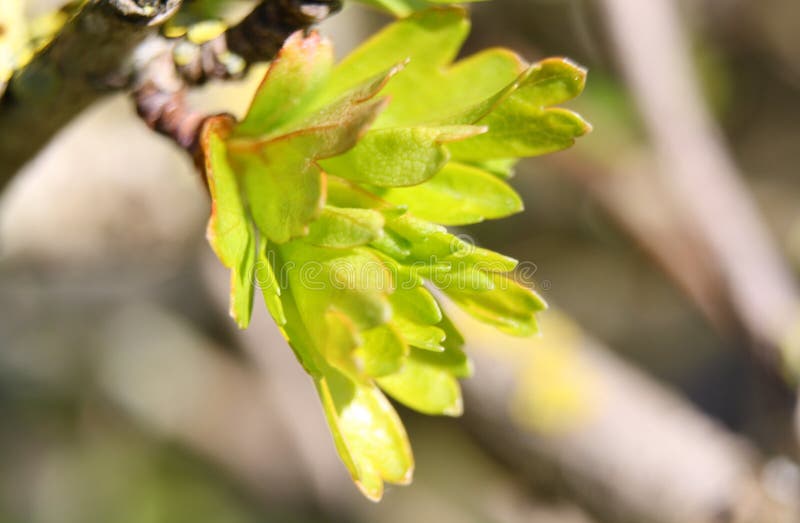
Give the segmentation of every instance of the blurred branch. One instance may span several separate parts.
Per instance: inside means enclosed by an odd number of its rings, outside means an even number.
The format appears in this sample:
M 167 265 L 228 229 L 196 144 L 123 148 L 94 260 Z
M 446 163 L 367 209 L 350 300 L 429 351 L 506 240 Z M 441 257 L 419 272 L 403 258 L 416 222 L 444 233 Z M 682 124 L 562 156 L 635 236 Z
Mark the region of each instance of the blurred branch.
M 179 42 L 153 36 L 139 53 L 132 70 L 125 68 L 132 53 L 153 31 L 153 27 L 165 21 L 180 7 L 182 0 L 161 0 L 154 6 L 152 0 L 94 0 L 88 4 L 32 62 L 15 74 L 0 101 L 0 188 L 0 192 L 15 173 L 41 150 L 59 130 L 100 97 L 114 89 L 133 87 L 138 112 L 151 128 L 169 137 L 193 155 L 202 124 L 207 116 L 193 111 L 185 102 L 186 84 L 198 84 L 210 78 L 231 78 L 242 74 L 249 64 L 272 59 L 290 34 L 319 22 L 340 8 L 339 0 L 266 0 L 259 3 L 250 14 L 219 37 L 197 48 L 195 54 L 177 66 L 173 52 Z M 245 67 L 231 67 L 232 56 L 244 61 Z
M 688 225 L 672 199 L 665 198 L 661 178 L 647 175 L 655 170 L 652 160 L 645 154 L 637 155 L 611 168 L 604 167 L 601 161 L 585 157 L 573 152 L 541 159 L 581 186 L 637 244 L 681 290 L 720 333 L 727 334 L 736 329 L 736 320 L 724 293 L 723 281 L 711 261 L 708 250 Z
M 687 222 L 688 229 L 699 241 L 702 249 L 708 253 L 722 283 L 722 289 L 737 321 L 762 359 L 774 368 L 781 369 L 789 353 L 781 354 L 781 347 L 796 318 L 799 301 L 797 287 L 789 269 L 774 244 L 746 187 L 741 183 L 739 174 L 702 99 L 691 65 L 686 39 L 681 28 L 676 3 L 672 0 L 655 0 L 648 2 L 631 2 L 624 0 L 604 0 L 606 15 L 622 68 L 654 142 L 661 169 L 657 171 Z
M 557 328 L 549 324 L 540 342 L 501 336 L 464 314 L 454 312 L 460 326 L 465 329 L 471 356 L 476 360 L 476 376 L 464 382 L 466 411 L 464 420 L 480 442 L 506 464 L 524 474 L 537 487 L 584 506 L 601 521 L 625 523 L 762 523 L 788 523 L 798 520 L 793 508 L 782 505 L 769 498 L 759 483 L 758 457 L 743 441 L 724 430 L 673 393 L 614 356 L 612 352 L 578 330 L 577 337 L 565 346 L 551 336 Z M 560 423 L 548 427 L 536 423 L 530 408 L 523 412 L 515 402 L 539 401 L 527 388 L 532 380 L 552 379 L 553 369 L 539 369 L 539 374 L 528 374 L 544 350 L 551 349 L 559 354 L 572 353 L 576 360 L 569 362 L 570 375 L 559 384 L 545 383 L 551 394 L 577 395 L 586 407 L 580 414 L 559 412 Z
M 293 466 L 299 457 L 290 435 L 275 413 L 275 399 L 262 395 L 263 381 L 258 373 L 251 372 L 169 311 L 147 302 L 115 307 L 110 318 L 102 323 L 98 378 L 106 395 L 141 425 L 157 435 L 178 441 L 223 467 L 259 497 L 273 500 L 297 497 L 296 502 L 304 500 L 305 478 L 302 469 Z
M 0 177 L 1 191 L 15 173 L 39 152 L 59 130 L 110 89 L 110 85 L 133 49 L 153 31 L 153 27 L 164 21 L 180 7 L 181 0 L 93 0 L 86 5 L 62 30 L 50 45 L 11 78 L 7 89 L 0 100 Z

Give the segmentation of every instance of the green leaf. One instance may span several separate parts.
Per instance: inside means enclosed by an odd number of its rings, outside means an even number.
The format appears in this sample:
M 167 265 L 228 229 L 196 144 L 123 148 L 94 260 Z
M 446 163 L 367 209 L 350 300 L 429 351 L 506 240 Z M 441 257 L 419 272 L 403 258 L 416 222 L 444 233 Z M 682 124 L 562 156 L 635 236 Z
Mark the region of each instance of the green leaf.
M 436 4 L 448 4 L 453 2 L 446 0 L 354 0 L 360 3 L 386 11 L 398 17 L 405 17 L 416 11 L 422 10 Z M 462 0 L 462 2 L 477 2 L 486 0 Z
M 404 249 L 398 253 L 386 248 L 386 242 L 373 242 L 373 246 L 404 264 L 413 265 L 420 269 L 431 269 L 438 272 L 448 272 L 452 270 L 464 272 L 461 277 L 480 278 L 479 274 L 466 274 L 474 269 L 481 271 L 506 272 L 514 269 L 516 265 L 515 260 L 491 251 L 477 247 L 450 233 L 443 227 L 417 218 L 407 213 L 387 222 L 385 237 L 395 237 L 397 244 Z
M 445 350 L 441 344 L 444 340 L 446 335 L 442 330 L 435 326 L 422 324 L 412 321 L 401 315 L 397 315 L 392 322 L 398 331 L 402 333 L 402 337 L 406 343 L 414 347 L 428 351 L 437 352 L 441 352 Z
M 514 170 L 519 160 L 518 158 L 507 158 L 503 159 L 494 159 L 484 160 L 477 162 L 468 162 L 468 163 L 478 168 L 486 171 L 505 180 L 511 178 L 514 174 Z
M 501 90 L 524 70 L 524 64 L 514 53 L 499 49 L 490 49 L 450 66 L 469 31 L 469 24 L 464 9 L 456 7 L 442 7 L 417 13 L 388 26 L 359 47 L 336 66 L 323 96 L 331 97 L 394 63 L 411 58 L 405 70 L 389 84 L 384 92 L 393 99 L 391 105 L 376 123 L 376 128 L 418 125 L 425 122 L 435 122 L 453 114 L 454 108 L 471 106 Z
M 432 359 L 436 354 L 416 349 L 412 349 L 411 353 L 402 369 L 395 373 L 378 379 L 377 381 L 381 388 L 396 400 L 413 409 L 426 414 L 437 415 L 460 416 L 463 411 L 463 404 L 460 386 L 457 379 L 446 368 L 438 367 Z
M 493 287 L 487 290 L 468 285 L 464 285 L 452 278 L 450 274 L 442 274 L 439 280 L 435 282 L 440 289 L 463 309 L 478 319 L 494 326 L 504 332 L 518 336 L 529 336 L 538 332 L 538 328 L 535 317 L 535 313 L 546 309 L 546 304 L 536 293 L 501 274 L 495 273 L 487 273 L 493 283 Z
M 337 156 L 322 163 L 326 171 L 346 179 L 384 187 L 409 186 L 419 184 L 432 177 L 446 164 L 450 156 L 444 143 L 465 139 L 486 131 L 485 128 L 474 126 L 444 126 L 442 127 L 407 127 L 383 129 L 368 132 L 353 149 L 342 155 Z
M 258 228 L 271 242 L 284 243 L 292 238 L 307 235 L 309 223 L 316 218 L 321 211 L 325 202 L 324 185 L 324 175 L 320 168 L 301 152 L 296 149 L 291 140 L 279 140 L 272 143 L 257 154 L 241 154 L 231 155 L 232 163 L 240 174 L 252 217 Z
M 226 147 L 222 137 L 228 132 L 229 122 L 223 118 L 210 119 L 204 128 L 201 139 L 202 146 L 205 153 L 205 168 L 212 201 L 212 211 L 207 228 L 207 239 L 222 263 L 231 270 L 231 282 L 230 313 L 240 328 L 247 328 L 252 313 L 254 268 L 256 255 L 256 248 L 252 225 L 245 211 L 237 181 L 228 159 Z
M 300 114 L 327 79 L 333 66 L 333 50 L 330 41 L 321 37 L 316 33 L 312 33 L 305 39 L 299 30 L 289 37 L 276 57 L 272 61 L 268 70 L 257 90 L 245 117 L 236 128 L 236 136 L 262 136 Z
M 565 59 L 548 59 L 532 66 L 501 92 L 454 117 L 444 119 L 442 123 L 487 125 L 489 132 L 449 146 L 454 158 L 475 161 L 535 156 L 567 148 L 574 143 L 575 138 L 582 136 L 592 129 L 579 115 L 565 109 L 547 107 L 570 100 L 584 89 L 586 72 Z
M 390 189 L 382 194 L 383 198 L 392 203 L 407 206 L 410 212 L 419 218 L 446 225 L 463 225 L 480 222 L 486 219 L 496 219 L 519 212 L 523 209 L 522 201 L 515 191 L 504 182 L 488 172 L 478 168 L 463 164 L 451 162 L 426 183 L 414 187 Z
M 262 238 L 259 246 L 257 260 L 255 267 L 255 279 L 256 283 L 262 292 L 266 307 L 275 321 L 279 326 L 283 326 L 287 321 L 281 300 L 282 291 L 278 280 L 274 272 L 273 261 L 269 259 L 269 253 L 267 247 L 267 240 Z
M 465 341 L 457 329 L 448 316 L 443 315 L 442 321 L 437 325 L 446 333 L 446 338 L 442 344 L 445 348 L 444 352 L 438 353 L 423 353 L 418 355 L 418 358 L 425 359 L 429 359 L 437 365 L 448 370 L 450 373 L 459 378 L 466 378 L 471 376 L 473 372 L 473 364 L 462 349 Z
M 389 297 L 393 310 L 393 317 L 392 321 L 397 327 L 408 344 L 415 347 L 431 351 L 439 352 L 444 350 L 442 343 L 445 338 L 445 332 L 436 326 L 442 319 L 442 312 L 433 296 L 413 276 L 407 275 L 397 280 L 395 292 Z
M 380 498 L 384 482 L 408 483 L 414 465 L 404 428 L 378 387 L 410 407 L 429 414 L 459 415 L 463 407 L 458 379 L 471 375 L 472 365 L 462 348 L 464 341 L 427 288 L 438 287 L 465 311 L 506 332 L 523 336 L 537 332 L 535 313 L 546 308 L 542 299 L 507 276 L 517 262 L 450 233 L 443 225 L 462 225 L 505 216 L 523 209 L 519 196 L 505 183 L 518 159 L 564 148 L 590 128 L 577 114 L 554 106 L 574 98 L 584 87 L 585 71 L 564 59 L 549 59 L 529 67 L 513 52 L 495 48 L 453 63 L 470 27 L 464 9 L 444 6 L 416 13 L 410 11 L 441 0 L 365 0 L 409 16 L 387 27 L 332 69 L 330 45 L 316 35 L 293 34 L 269 69 L 244 120 L 232 130 L 227 118 L 213 119 L 202 142 L 214 207 L 208 235 L 223 263 L 232 269 L 232 310 L 240 324 L 249 320 L 254 272 L 268 307 L 304 368 L 313 376 L 340 455 L 363 492 L 372 499 Z
M 370 209 L 348 208 L 341 208 L 328 205 L 324 210 L 321 216 L 311 224 L 309 234 L 306 239 L 309 243 L 323 247 L 346 248 L 364 245 L 376 240 L 383 235 L 384 216 L 379 212 Z
M 388 401 L 374 384 L 353 379 L 330 365 L 323 359 L 301 316 L 300 310 L 291 293 L 286 293 L 283 298 L 287 320 L 282 329 L 299 360 L 307 372 L 313 376 L 338 453 L 360 490 L 370 499 L 377 501 L 382 497 L 384 481 L 399 484 L 408 484 L 412 478 L 414 463 L 409 442 L 401 421 Z M 283 259 L 278 255 L 278 265 L 283 265 Z
M 385 376 L 396 372 L 404 365 L 409 349 L 398 329 L 392 323 L 376 327 L 363 333 L 363 344 L 356 349 L 356 354 L 363 362 L 365 374 L 371 377 Z
M 357 485 L 365 496 L 375 501 L 382 497 L 384 481 L 399 484 L 407 484 L 411 481 L 414 464 L 408 439 L 401 421 L 391 405 L 375 385 L 356 382 L 330 367 L 315 382 L 339 453 Z
M 309 223 L 317 217 L 325 202 L 324 185 L 324 175 L 315 160 L 343 152 L 354 145 L 359 136 L 385 104 L 380 101 L 350 106 L 336 125 L 327 122 L 319 126 L 269 140 L 249 143 L 236 142 L 232 145 L 233 159 L 242 175 L 242 180 L 254 220 L 260 231 L 276 243 L 284 243 L 293 238 L 308 234 Z
M 441 321 L 443 316 L 440 308 L 436 300 L 427 289 L 409 275 L 403 275 L 396 285 L 398 286 L 390 296 L 390 302 L 395 313 L 403 316 L 412 321 L 423 324 L 435 325 Z
M 390 70 L 358 87 L 336 101 L 301 121 L 291 124 L 299 129 L 288 129 L 289 133 L 255 140 L 236 138 L 229 145 L 232 161 L 240 173 L 254 221 L 261 232 L 274 242 L 282 243 L 307 234 L 309 225 L 320 213 L 325 202 L 324 175 L 316 161 L 345 152 L 352 147 L 385 105 L 384 100 L 370 101 L 395 70 Z
M 315 320 L 325 325 L 324 335 L 317 334 L 315 342 L 326 362 L 346 374 L 352 379 L 361 380 L 363 373 L 354 357 L 354 350 L 362 342 L 362 338 L 349 316 L 343 312 L 332 308 L 325 311 L 324 316 Z M 312 325 L 310 329 L 312 333 L 320 331 Z
M 325 339 L 325 330 L 316 328 L 324 314 L 330 309 L 342 312 L 350 319 L 359 331 L 364 331 L 388 322 L 391 316 L 391 308 L 387 295 L 391 291 L 393 283 L 389 272 L 381 261 L 367 250 L 358 248 L 344 250 L 318 247 L 301 240 L 296 240 L 278 247 L 282 259 L 292 261 L 291 265 L 285 263 L 284 268 L 288 278 L 290 290 L 309 329 L 320 343 Z

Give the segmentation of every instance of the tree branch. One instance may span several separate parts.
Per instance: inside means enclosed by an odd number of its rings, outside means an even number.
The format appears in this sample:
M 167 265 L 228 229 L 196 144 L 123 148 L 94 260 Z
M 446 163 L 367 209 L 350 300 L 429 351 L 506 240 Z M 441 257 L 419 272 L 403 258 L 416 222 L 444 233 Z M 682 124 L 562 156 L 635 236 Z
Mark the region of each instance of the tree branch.
M 63 29 L 49 46 L 12 77 L 0 103 L 0 158 L 0 191 L 4 188 L 13 175 L 39 152 L 59 130 L 112 87 L 131 51 L 153 31 L 153 27 L 163 22 L 180 7 L 181 0 L 93 0 L 86 5 Z
M 552 324 L 546 327 L 544 338 L 538 341 L 503 336 L 459 311 L 452 310 L 454 320 L 468 335 L 467 347 L 476 364 L 476 376 L 463 382 L 466 408 L 464 421 L 478 440 L 500 460 L 523 475 L 536 487 L 578 503 L 601 521 L 619 523 L 752 523 L 763 522 L 786 523 L 797 521 L 796 509 L 769 497 L 760 482 L 760 456 L 741 439 L 722 428 L 671 391 L 615 356 L 612 352 L 572 325 L 566 335 L 557 331 L 566 329 Z M 554 394 L 545 397 L 555 405 L 547 405 L 529 388 L 542 379 Z M 557 402 L 566 396 L 582 406 L 572 413 Z M 566 361 L 554 366 L 541 351 L 556 353 Z M 558 423 L 536 423 L 537 416 L 558 416 Z
M 275 56 L 285 40 L 295 31 L 308 28 L 322 21 L 341 8 L 341 2 L 337 0 L 266 0 L 258 4 L 255 9 L 236 25 L 230 28 L 220 36 L 198 46 L 183 46 L 188 55 L 179 66 L 180 74 L 191 84 L 200 84 L 210 79 L 223 79 L 242 76 L 250 65 L 270 60 Z
M 174 59 L 175 46 L 183 42 L 154 37 L 147 43 L 138 58 L 124 68 L 131 55 L 153 32 L 153 27 L 165 21 L 180 7 L 182 0 L 93 0 L 67 25 L 51 44 L 28 65 L 14 75 L 0 101 L 0 171 L 0 193 L 16 172 L 39 152 L 59 130 L 101 96 L 114 89 L 133 87 L 137 111 L 150 127 L 171 139 L 194 157 L 200 128 L 207 117 L 187 107 L 185 96 L 187 85 L 198 84 L 212 78 L 229 78 L 242 75 L 250 64 L 271 60 L 292 32 L 305 29 L 321 21 L 341 7 L 340 0 L 264 0 L 246 17 L 219 37 L 196 48 L 193 56 L 177 65 Z M 232 68 L 230 63 L 243 63 L 242 67 Z
M 298 30 L 306 30 L 340 8 L 339 0 L 264 0 L 239 23 L 215 39 L 196 48 L 196 54 L 189 60 L 177 65 L 174 58 L 176 46 L 182 43 L 155 37 L 143 45 L 138 54 L 133 94 L 138 113 L 152 129 L 170 138 L 191 155 L 202 173 L 202 162 L 198 155 L 199 135 L 208 116 L 194 111 L 186 103 L 185 95 L 188 85 L 202 83 L 211 78 L 225 79 L 242 75 L 250 64 L 271 60 L 278 52 L 289 35 Z M 245 63 L 244 67 L 233 70 L 229 67 L 231 52 Z
M 656 171 L 686 218 L 689 227 L 718 270 L 725 296 L 758 356 L 773 368 L 783 370 L 785 364 L 792 365 L 795 377 L 800 376 L 799 349 L 785 346 L 787 335 L 796 324 L 800 294 L 797 283 L 765 226 L 758 209 L 740 179 L 740 175 L 702 99 L 674 0 L 631 2 L 624 0 L 603 0 L 606 16 L 622 69 L 651 136 L 661 168 Z

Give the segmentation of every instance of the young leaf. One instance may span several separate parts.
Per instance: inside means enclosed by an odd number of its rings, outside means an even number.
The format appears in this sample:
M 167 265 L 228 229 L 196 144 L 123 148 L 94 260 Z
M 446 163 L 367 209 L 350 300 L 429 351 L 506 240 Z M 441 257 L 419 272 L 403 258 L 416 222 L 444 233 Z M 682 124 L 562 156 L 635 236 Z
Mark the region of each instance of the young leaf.
M 338 452 L 356 484 L 368 499 L 377 500 L 382 497 L 384 481 L 400 484 L 409 484 L 413 473 L 414 462 L 407 436 L 402 424 L 393 408 L 374 384 L 352 379 L 326 362 L 316 346 L 301 317 L 299 309 L 291 293 L 285 293 L 283 299 L 287 320 L 282 329 L 299 360 L 308 373 L 312 375 Z M 278 264 L 283 263 L 278 255 Z
M 385 28 L 362 45 L 335 67 L 323 96 L 330 97 L 342 92 L 351 86 L 397 62 L 411 58 L 402 75 L 398 75 L 384 92 L 392 98 L 392 104 L 376 123 L 376 128 L 413 125 L 436 121 L 453 113 L 454 108 L 468 107 L 494 94 L 516 78 L 524 69 L 524 63 L 510 51 L 491 49 L 449 67 L 470 30 L 465 10 L 455 7 L 442 7 L 414 14 Z
M 230 122 L 220 117 L 209 121 L 203 131 L 201 141 L 205 154 L 205 168 L 212 201 L 212 211 L 207 228 L 207 239 L 222 263 L 231 270 L 231 284 L 230 313 L 240 328 L 247 328 L 252 312 L 254 270 L 256 254 L 256 248 L 252 225 L 246 213 L 237 181 L 233 171 L 228 161 L 228 156 L 223 136 L 229 132 Z
M 591 130 L 591 126 L 575 113 L 564 109 L 547 107 L 569 100 L 581 92 L 585 83 L 586 71 L 563 59 L 549 59 L 532 66 L 504 90 L 458 116 L 445 119 L 446 123 L 475 124 L 487 125 L 489 131 L 482 136 L 478 136 L 450 145 L 454 158 L 474 161 L 535 156 L 560 150 L 571 146 L 576 138 L 582 136 Z
M 379 212 L 370 209 L 348 208 L 342 208 L 331 206 L 327 206 L 320 217 L 311 224 L 309 234 L 306 239 L 310 243 L 321 247 L 346 248 L 364 245 L 379 239 L 383 235 L 384 216 Z
M 463 225 L 477 223 L 486 219 L 494 219 L 504 217 L 521 211 L 523 207 L 521 199 L 512 188 L 492 174 L 484 170 L 464 164 L 451 162 L 426 183 L 412 187 L 391 189 L 382 194 L 383 198 L 392 203 L 407 206 L 410 213 L 420 218 L 445 225 Z
M 396 372 L 402 368 L 409 353 L 409 349 L 403 338 L 399 329 L 391 324 L 385 324 L 374 328 L 363 333 L 363 342 L 357 349 L 357 354 L 363 361 L 364 371 L 367 376 L 374 377 L 386 376 Z
M 476 246 L 448 232 L 443 225 L 464 225 L 521 211 L 522 202 L 506 182 L 519 156 L 532 156 L 567 146 L 590 128 L 577 114 L 554 107 L 582 91 L 585 72 L 564 59 L 549 59 L 530 67 L 512 52 L 494 48 L 452 64 L 470 28 L 463 9 L 443 7 L 414 14 L 387 27 L 332 69 L 330 44 L 316 36 L 293 35 L 269 69 L 244 120 L 236 127 L 223 117 L 204 134 L 203 146 L 214 206 L 208 237 L 224 264 L 232 269 L 233 312 L 241 324 L 249 320 L 254 270 L 266 304 L 304 368 L 314 377 L 339 453 L 360 488 L 372 499 L 380 497 L 384 482 L 409 482 L 413 464 L 404 429 L 378 387 L 410 407 L 429 414 L 459 415 L 463 407 L 458 379 L 471 374 L 471 363 L 462 350 L 463 340 L 426 287 L 438 287 L 464 310 L 506 332 L 524 336 L 537 331 L 535 313 L 545 308 L 543 300 L 505 275 L 516 267 L 515 260 Z M 368 0 L 395 9 L 416 9 L 427 0 Z
M 326 370 L 316 383 L 337 449 L 357 485 L 368 499 L 379 500 L 383 492 L 383 481 L 405 485 L 411 481 L 414 465 L 412 454 L 403 425 L 393 408 L 376 386 L 372 384 L 362 384 L 349 379 L 343 374 L 331 368 Z
M 382 187 L 399 187 L 419 184 L 433 177 L 449 161 L 450 155 L 444 144 L 474 136 L 486 131 L 486 128 L 475 126 L 458 126 L 424 127 L 420 126 L 383 129 L 368 132 L 353 149 L 342 155 L 326 160 L 322 164 L 326 171 L 346 179 Z
M 426 414 L 437 415 L 460 416 L 463 410 L 463 404 L 460 386 L 457 379 L 445 368 L 440 367 L 421 356 L 429 352 L 413 349 L 402 369 L 395 373 L 377 380 L 381 388 L 396 400 L 413 409 Z
M 262 238 L 259 246 L 257 260 L 255 268 L 255 279 L 257 286 L 261 289 L 266 306 L 274 320 L 279 326 L 283 326 L 287 322 L 281 299 L 282 291 L 278 280 L 274 272 L 273 261 L 269 259 L 269 253 L 267 247 L 267 240 Z
M 307 104 L 325 82 L 333 66 L 333 50 L 330 41 L 322 38 L 316 32 L 303 39 L 302 32 L 296 32 L 290 36 L 270 66 L 255 95 L 246 116 L 238 125 L 236 131 L 237 136 L 262 136 L 290 120 L 306 109 Z
M 307 235 L 309 223 L 316 218 L 321 211 L 325 201 L 324 186 L 324 174 L 318 166 L 296 149 L 290 140 L 277 140 L 255 154 L 232 154 L 231 160 L 241 177 L 244 191 L 254 220 L 260 231 L 268 237 L 271 242 L 283 243 L 292 238 Z
M 281 243 L 307 234 L 309 225 L 321 212 L 325 199 L 325 175 L 317 164 L 318 160 L 338 155 L 352 148 L 385 105 L 385 101 L 372 99 L 389 78 L 397 72 L 396 67 L 366 81 L 335 101 L 297 121 L 291 120 L 280 130 L 256 139 L 235 137 L 230 144 L 231 161 L 241 173 L 242 181 L 253 219 L 261 232 L 274 242 Z M 260 134 L 269 132 L 268 126 L 252 131 Z M 271 82 L 264 82 L 260 90 L 270 90 Z M 290 45 L 301 46 L 304 40 L 295 39 Z M 284 60 L 294 55 L 284 54 Z
M 494 288 L 488 289 L 483 289 L 461 283 L 452 278 L 451 274 L 442 274 L 440 280 L 436 282 L 437 286 L 463 309 L 478 319 L 495 326 L 501 331 L 518 336 L 528 336 L 538 332 L 538 328 L 535 317 L 535 313 L 546 309 L 546 303 L 533 291 L 524 287 L 502 274 L 490 273 Z
M 391 308 L 387 295 L 392 289 L 391 275 L 377 258 L 366 249 L 336 249 L 317 247 L 304 240 L 296 240 L 278 247 L 282 259 L 292 261 L 291 266 L 285 265 L 290 290 L 306 323 L 320 346 L 325 338 L 324 326 L 320 320 L 329 308 L 344 312 L 359 331 L 364 331 L 388 322 L 391 316 Z

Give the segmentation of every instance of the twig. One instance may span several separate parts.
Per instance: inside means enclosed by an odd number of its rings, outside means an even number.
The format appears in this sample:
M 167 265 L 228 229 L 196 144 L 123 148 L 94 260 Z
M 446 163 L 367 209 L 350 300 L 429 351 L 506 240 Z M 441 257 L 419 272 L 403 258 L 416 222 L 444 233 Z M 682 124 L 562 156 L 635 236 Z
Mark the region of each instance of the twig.
M 243 75 L 249 66 L 255 63 L 271 60 L 282 46 L 284 41 L 295 31 L 308 28 L 322 21 L 341 8 L 341 2 L 337 0 L 265 0 L 258 4 L 253 11 L 240 22 L 226 31 L 218 37 L 198 46 L 181 46 L 191 56 L 184 58 L 185 62 L 179 65 L 179 71 L 189 84 L 200 84 L 213 78 L 224 79 Z
M 137 52 L 133 95 L 139 116 L 154 130 L 170 138 L 192 156 L 201 173 L 203 165 L 198 148 L 199 136 L 204 123 L 211 115 L 202 114 L 188 107 L 185 96 L 188 85 L 202 83 L 211 78 L 227 79 L 242 74 L 245 69 L 231 71 L 229 54 L 233 52 L 247 65 L 257 62 L 272 60 L 292 32 L 306 29 L 322 20 L 340 7 L 338 0 L 267 0 L 257 5 L 254 10 L 239 23 L 217 38 L 199 47 L 196 56 L 178 66 L 174 61 L 175 47 L 181 43 L 160 38 L 145 42 Z
M 93 102 L 112 90 L 132 87 L 138 112 L 151 128 L 169 137 L 191 154 L 195 156 L 199 130 L 207 116 L 192 110 L 185 102 L 186 84 L 198 84 L 210 78 L 228 78 L 242 74 L 249 64 L 272 59 L 290 33 L 308 28 L 340 8 L 339 0 L 265 0 L 240 22 L 218 38 L 200 47 L 196 56 L 177 67 L 172 53 L 177 42 L 154 37 L 147 42 L 127 70 L 123 67 L 136 49 L 154 32 L 152 27 L 165 21 L 181 6 L 181 0 L 93 0 L 69 23 L 48 48 L 12 78 L 0 106 L 0 191 L 19 169 L 36 155 L 58 131 Z M 232 70 L 228 56 L 239 56 L 246 66 Z

